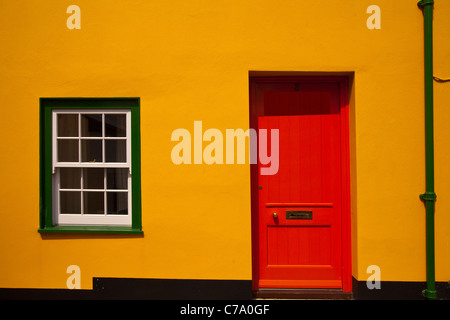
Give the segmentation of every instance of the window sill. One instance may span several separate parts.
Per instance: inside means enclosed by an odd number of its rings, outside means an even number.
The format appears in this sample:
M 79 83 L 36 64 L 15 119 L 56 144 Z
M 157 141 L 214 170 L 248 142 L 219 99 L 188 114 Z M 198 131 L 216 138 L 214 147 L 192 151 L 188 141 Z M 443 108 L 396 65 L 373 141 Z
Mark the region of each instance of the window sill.
M 143 234 L 143 230 L 125 226 L 55 226 L 53 227 L 39 228 L 38 231 L 40 233 L 96 233 L 117 234 Z

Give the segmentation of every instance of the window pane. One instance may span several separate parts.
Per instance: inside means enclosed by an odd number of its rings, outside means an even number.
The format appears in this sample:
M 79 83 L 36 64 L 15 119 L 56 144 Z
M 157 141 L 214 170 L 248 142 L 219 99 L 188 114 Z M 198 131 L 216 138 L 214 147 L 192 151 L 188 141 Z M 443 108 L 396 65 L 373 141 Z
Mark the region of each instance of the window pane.
M 128 189 L 128 173 L 129 169 L 127 168 L 108 168 L 107 171 L 107 189 Z
M 78 115 L 76 114 L 58 114 L 57 116 L 58 136 L 61 137 L 78 137 Z
M 126 162 L 126 140 L 105 140 L 105 152 L 106 162 Z
M 100 114 L 82 114 L 81 117 L 81 135 L 85 137 L 101 137 L 102 135 L 102 115 Z
M 57 157 L 57 161 L 60 162 L 77 162 L 79 161 L 78 152 L 78 140 L 72 139 L 59 139 L 57 142 L 58 146 Z
M 128 193 L 126 192 L 108 192 L 107 195 L 107 206 L 108 210 L 107 214 L 112 214 L 127 215 L 128 213 Z
M 104 193 L 102 192 L 83 192 L 84 210 L 84 214 L 104 214 Z
M 83 171 L 83 188 L 88 189 L 104 189 L 104 169 L 102 168 L 84 168 Z
M 77 168 L 59 168 L 60 172 L 60 188 L 63 189 L 80 189 L 81 181 L 81 169 Z
M 108 137 L 125 137 L 126 135 L 126 115 L 124 114 L 106 114 L 105 117 L 105 135 Z
M 63 214 L 80 214 L 81 212 L 81 192 L 73 191 L 60 191 L 60 213 Z
M 81 146 L 82 162 L 101 162 L 103 161 L 102 154 L 102 140 L 81 140 Z

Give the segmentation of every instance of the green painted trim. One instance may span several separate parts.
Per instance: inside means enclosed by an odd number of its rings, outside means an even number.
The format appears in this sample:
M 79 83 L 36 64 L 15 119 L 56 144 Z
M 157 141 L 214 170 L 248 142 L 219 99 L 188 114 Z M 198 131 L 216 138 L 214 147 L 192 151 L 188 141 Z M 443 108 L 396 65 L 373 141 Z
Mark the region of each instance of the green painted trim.
M 39 177 L 40 175 L 40 212 L 39 233 L 73 232 L 94 233 L 117 233 L 142 234 L 141 187 L 141 165 L 140 122 L 140 98 L 40 98 L 40 126 L 39 130 L 40 166 Z M 53 226 L 52 201 L 52 109 L 131 109 L 131 148 L 132 184 L 131 188 L 132 206 L 132 222 L 131 227 L 105 226 Z
M 40 228 L 45 228 L 45 184 L 44 180 L 45 174 L 45 154 L 44 150 L 45 142 L 44 130 L 45 126 L 44 115 L 44 109 L 40 101 L 39 120 L 39 191 L 39 222 Z
M 137 209 L 140 214 L 141 212 L 141 154 L 140 127 L 140 108 L 135 108 L 131 113 L 131 161 L 132 201 L 132 205 L 133 211 Z M 141 214 L 138 215 L 132 214 L 132 224 L 133 228 L 142 229 Z M 139 192 L 135 192 L 135 190 L 139 190 Z
M 78 108 L 82 109 L 95 108 L 106 108 L 110 109 L 119 108 L 130 108 L 135 107 L 140 105 L 140 98 L 136 97 L 124 98 L 86 98 L 82 97 L 70 98 L 44 98 L 40 98 L 41 104 L 55 108 L 61 109 L 70 108 Z
M 43 172 L 44 180 L 45 191 L 44 198 L 45 196 L 44 219 L 45 219 L 44 226 L 47 227 L 52 227 L 52 128 L 51 123 L 52 119 L 51 108 L 44 108 L 44 167 L 44 174 Z
M 42 228 L 38 229 L 38 233 L 112 233 L 133 234 L 143 234 L 142 230 L 131 227 L 121 226 L 56 226 L 52 227 Z

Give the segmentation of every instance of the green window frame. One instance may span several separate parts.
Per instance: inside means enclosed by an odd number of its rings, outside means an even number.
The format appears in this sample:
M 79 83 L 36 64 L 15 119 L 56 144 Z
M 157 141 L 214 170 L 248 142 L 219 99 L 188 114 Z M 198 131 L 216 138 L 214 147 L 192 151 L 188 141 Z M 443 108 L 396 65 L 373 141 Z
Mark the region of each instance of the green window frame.
M 40 221 L 38 233 L 112 233 L 142 234 L 141 199 L 141 173 L 140 128 L 140 98 L 40 98 L 40 131 L 39 135 L 40 155 Z M 54 202 L 53 177 L 54 173 L 53 166 L 53 155 L 54 149 L 52 145 L 54 140 L 53 123 L 53 112 L 57 110 L 65 110 L 67 109 L 97 111 L 118 109 L 130 111 L 131 117 L 131 126 L 130 130 L 131 148 L 131 159 L 130 163 L 131 167 L 131 225 L 60 225 L 56 224 L 53 210 Z

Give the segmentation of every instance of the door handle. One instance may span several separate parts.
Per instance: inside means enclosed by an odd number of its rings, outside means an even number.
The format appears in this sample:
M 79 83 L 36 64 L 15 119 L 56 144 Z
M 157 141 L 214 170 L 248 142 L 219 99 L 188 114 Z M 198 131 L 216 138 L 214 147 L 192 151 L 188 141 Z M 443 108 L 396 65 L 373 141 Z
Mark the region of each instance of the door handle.
M 275 212 L 273 212 L 273 217 L 274 219 L 278 218 L 278 214 Z

